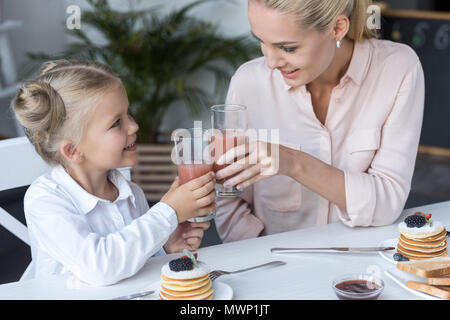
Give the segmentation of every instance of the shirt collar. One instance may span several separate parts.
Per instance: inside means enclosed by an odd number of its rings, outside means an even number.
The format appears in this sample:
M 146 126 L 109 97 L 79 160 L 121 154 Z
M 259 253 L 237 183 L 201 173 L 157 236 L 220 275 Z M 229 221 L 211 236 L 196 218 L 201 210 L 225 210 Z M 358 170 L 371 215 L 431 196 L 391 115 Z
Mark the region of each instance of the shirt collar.
M 109 203 L 110 201 L 96 197 L 88 192 L 79 185 L 67 172 L 61 165 L 58 165 L 53 168 L 53 172 L 58 183 L 58 186 L 62 187 L 69 195 L 76 205 L 85 215 L 94 209 L 98 202 L 105 202 Z M 115 186 L 119 190 L 119 195 L 114 202 L 115 203 L 120 200 L 130 198 L 133 205 L 136 209 L 135 197 L 127 181 L 118 170 L 110 170 L 108 173 L 108 178 Z
M 355 41 L 354 49 L 351 61 L 346 73 L 341 80 L 345 79 L 347 76 L 351 78 L 356 85 L 360 86 L 365 78 L 368 72 L 372 53 L 370 41 L 368 40 L 361 41 Z
M 372 53 L 369 40 L 362 41 L 355 41 L 354 48 L 350 64 L 345 75 L 341 78 L 340 85 L 342 86 L 345 84 L 346 78 L 352 79 L 354 83 L 360 86 L 367 74 L 369 68 L 371 56 Z M 276 76 L 280 78 L 282 84 L 282 88 L 286 91 L 288 91 L 293 88 L 285 82 L 283 77 L 281 73 L 277 68 L 272 72 L 275 72 Z M 306 85 L 303 85 L 297 89 L 306 94 L 307 90 Z

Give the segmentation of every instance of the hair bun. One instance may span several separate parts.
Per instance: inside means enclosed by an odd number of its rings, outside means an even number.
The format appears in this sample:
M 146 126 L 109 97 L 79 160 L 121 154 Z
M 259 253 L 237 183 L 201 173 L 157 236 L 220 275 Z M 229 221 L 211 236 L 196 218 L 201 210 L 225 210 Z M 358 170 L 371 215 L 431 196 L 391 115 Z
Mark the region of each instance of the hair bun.
M 49 134 L 56 131 L 64 121 L 66 113 L 64 103 L 61 97 L 55 89 L 49 83 L 38 81 L 27 83 L 24 87 L 19 89 L 14 101 L 14 106 L 19 122 L 30 132 L 45 132 Z

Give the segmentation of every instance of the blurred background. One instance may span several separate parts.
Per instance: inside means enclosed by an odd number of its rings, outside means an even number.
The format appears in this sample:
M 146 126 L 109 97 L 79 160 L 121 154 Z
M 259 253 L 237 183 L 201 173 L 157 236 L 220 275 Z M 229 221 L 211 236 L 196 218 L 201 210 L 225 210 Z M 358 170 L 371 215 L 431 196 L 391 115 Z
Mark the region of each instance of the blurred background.
M 128 92 L 132 114 L 141 126 L 138 149 L 140 159 L 138 165 L 132 169 L 132 179 L 144 189 L 150 205 L 158 201 L 167 190 L 176 175 L 176 169 L 170 160 L 169 134 L 176 128 L 193 127 L 193 120 L 200 120 L 209 125 L 209 106 L 224 102 L 229 79 L 240 64 L 261 55 L 258 44 L 250 37 L 250 28 L 247 17 L 247 0 L 140 0 L 129 1 L 109 0 L 0 0 L 0 140 L 24 135 L 9 109 L 11 98 L 23 81 L 32 77 L 42 61 L 59 58 L 95 59 L 110 64 L 121 77 Z M 390 0 L 379 4 L 383 8 L 381 33 L 383 38 L 408 44 L 418 53 L 424 67 L 426 82 L 426 97 L 424 121 L 419 151 L 410 194 L 405 208 L 450 200 L 450 89 L 450 2 L 435 0 Z M 18 280 L 31 259 L 29 247 L 0 226 L 0 284 Z M 23 196 L 27 187 L 0 191 L 0 206 L 25 224 L 23 212 Z M 213 223 L 203 239 L 202 246 L 220 244 L 219 240 Z

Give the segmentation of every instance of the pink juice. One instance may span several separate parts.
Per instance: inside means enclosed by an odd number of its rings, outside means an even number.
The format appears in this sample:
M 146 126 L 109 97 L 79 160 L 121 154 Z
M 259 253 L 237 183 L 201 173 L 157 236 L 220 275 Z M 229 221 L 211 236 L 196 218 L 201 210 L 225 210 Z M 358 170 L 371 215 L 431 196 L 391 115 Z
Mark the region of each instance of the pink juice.
M 191 180 L 199 177 L 213 170 L 213 166 L 214 165 L 205 163 L 197 164 L 184 164 L 184 163 L 178 165 L 178 173 L 180 186 L 181 185 Z
M 229 150 L 237 146 L 245 143 L 245 137 L 243 134 L 239 134 L 234 130 L 222 130 L 220 134 L 215 135 L 211 138 L 214 145 L 213 157 L 216 161 L 225 153 Z M 216 172 L 228 166 L 230 164 L 217 165 L 214 161 L 213 171 Z M 222 184 L 227 179 L 216 180 L 217 183 Z M 238 159 L 236 158 L 233 160 L 235 161 Z M 230 176 L 226 179 L 231 178 Z

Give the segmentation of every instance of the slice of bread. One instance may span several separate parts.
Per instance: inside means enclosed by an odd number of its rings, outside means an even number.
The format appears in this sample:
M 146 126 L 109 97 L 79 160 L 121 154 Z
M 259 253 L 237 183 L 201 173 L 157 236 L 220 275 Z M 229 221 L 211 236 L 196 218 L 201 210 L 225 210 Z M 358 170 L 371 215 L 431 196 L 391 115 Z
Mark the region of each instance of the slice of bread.
M 437 257 L 424 260 L 417 261 L 413 261 L 401 262 L 397 263 L 397 268 L 403 271 L 409 272 L 425 278 L 437 277 L 450 274 L 450 257 Z
M 439 277 L 435 277 L 427 278 L 427 284 L 433 285 L 450 286 L 450 275 L 446 275 L 446 276 Z
M 414 281 L 408 281 L 406 284 L 407 287 L 412 289 L 426 293 L 433 296 L 439 297 L 445 299 L 450 300 L 450 287 L 440 286 L 435 286 L 420 282 Z

